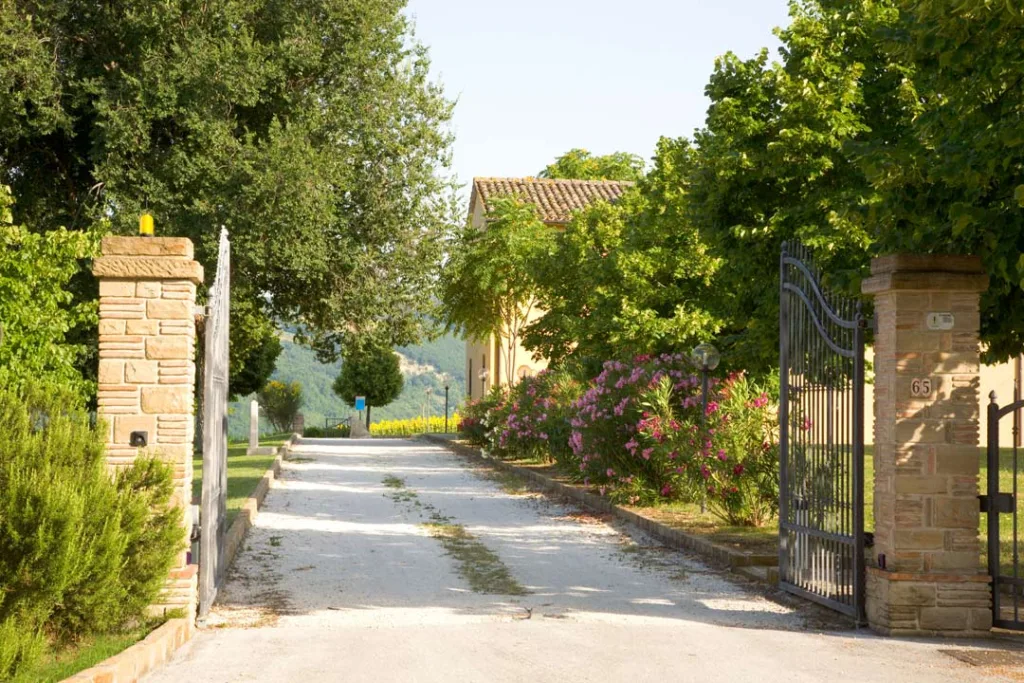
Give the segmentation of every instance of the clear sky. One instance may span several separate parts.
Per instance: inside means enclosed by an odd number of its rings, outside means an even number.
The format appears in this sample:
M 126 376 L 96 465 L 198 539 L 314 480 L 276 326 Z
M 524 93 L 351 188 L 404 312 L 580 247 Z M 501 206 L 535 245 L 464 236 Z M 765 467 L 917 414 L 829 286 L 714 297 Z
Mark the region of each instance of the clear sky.
M 658 137 L 688 135 L 702 124 L 708 104 L 703 92 L 717 56 L 731 50 L 745 59 L 767 46 L 775 57 L 778 41 L 772 34 L 773 27 L 787 24 L 787 0 L 409 0 L 408 13 L 415 19 L 417 38 L 429 47 L 434 77 L 441 80 L 449 97 L 456 98 L 454 168 L 461 183 L 468 183 L 473 176 L 533 176 L 562 152 L 581 146 L 598 155 L 622 150 L 650 158 Z

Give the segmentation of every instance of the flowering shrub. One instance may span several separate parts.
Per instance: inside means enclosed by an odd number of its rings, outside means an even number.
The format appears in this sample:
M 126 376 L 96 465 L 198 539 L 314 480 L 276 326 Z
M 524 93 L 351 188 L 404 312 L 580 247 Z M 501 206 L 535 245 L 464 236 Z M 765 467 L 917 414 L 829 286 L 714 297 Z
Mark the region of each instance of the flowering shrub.
M 521 379 L 510 391 L 506 400 L 492 412 L 493 431 L 490 436 L 491 454 L 505 458 L 532 458 L 565 460 L 569 455 L 568 441 L 570 429 L 569 421 L 571 406 L 582 390 L 581 384 L 566 373 L 546 370 L 534 376 Z
M 481 401 L 467 403 L 459 429 L 471 442 L 486 448 L 496 457 L 539 457 L 558 460 L 570 475 L 618 503 L 647 506 L 660 501 L 707 501 L 709 511 L 732 525 L 763 525 L 776 513 L 778 500 L 778 437 L 776 387 L 760 387 L 740 373 L 709 381 L 709 399 L 705 411 L 701 393 L 701 379 L 689 358 L 681 354 L 637 357 L 632 362 L 608 361 L 591 383 L 584 385 L 561 372 L 547 372 L 523 380 L 506 394 L 497 389 Z
M 700 380 L 688 358 L 680 354 L 657 356 L 639 356 L 631 363 L 608 361 L 585 393 L 575 403 L 569 444 L 574 458 L 574 474 L 586 484 L 593 486 L 616 502 L 648 505 L 660 498 L 679 498 L 683 492 L 679 482 L 679 454 L 671 449 L 655 449 L 652 444 L 640 444 L 641 431 L 646 429 L 660 440 L 666 431 L 677 432 L 681 427 L 681 420 L 688 412 L 700 414 Z M 660 417 L 652 416 L 646 406 L 651 391 L 660 387 L 669 393 L 673 409 L 681 414 L 669 416 L 662 422 Z
M 667 380 L 663 380 L 649 392 L 644 404 L 649 408 L 638 425 L 638 446 L 656 462 L 671 461 L 674 467 L 663 495 L 671 494 L 677 486 L 683 497 L 693 500 L 705 499 L 710 512 L 732 525 L 762 526 L 778 511 L 778 435 L 777 408 L 766 391 L 752 382 L 740 372 L 719 383 L 715 383 L 702 421 L 699 408 L 692 411 L 692 396 L 678 402 Z
M 475 400 L 469 399 L 460 411 L 461 418 L 457 423 L 457 431 L 461 433 L 464 438 L 474 445 L 482 447 L 492 447 L 490 437 L 492 421 L 490 414 L 505 403 L 504 393 L 496 387 L 485 397 Z

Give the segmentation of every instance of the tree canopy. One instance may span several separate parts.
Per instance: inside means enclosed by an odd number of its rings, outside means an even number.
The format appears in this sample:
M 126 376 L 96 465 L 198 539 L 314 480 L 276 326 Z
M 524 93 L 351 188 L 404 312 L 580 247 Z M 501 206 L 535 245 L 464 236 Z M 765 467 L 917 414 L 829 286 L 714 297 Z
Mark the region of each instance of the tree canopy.
M 373 344 L 364 347 L 346 351 L 343 357 L 341 371 L 334 384 L 334 392 L 350 406 L 354 406 L 356 396 L 364 396 L 368 406 L 381 407 L 389 404 L 400 394 L 404 383 L 398 356 L 392 349 L 381 345 Z
M 389 347 L 376 343 L 368 343 L 364 345 L 350 347 L 344 352 L 341 371 L 334 383 L 333 388 L 335 394 L 349 405 L 354 407 L 356 396 L 365 396 L 367 410 L 367 427 L 370 423 L 370 408 L 386 406 L 393 401 L 401 394 L 404 384 L 398 355 Z
M 402 0 L 313 0 L 299 4 L 264 0 L 223 0 L 217 3 L 71 0 L 42 3 L 11 0 L 0 7 L 0 182 L 10 183 L 19 199 L 13 218 L 36 232 L 92 229 L 105 218 L 114 232 L 133 233 L 141 210 L 154 213 L 158 234 L 188 236 L 195 242 L 197 258 L 213 273 L 219 226 L 226 225 L 231 235 L 233 260 L 233 369 L 238 373 L 246 358 L 267 350 L 267 321 L 290 323 L 325 357 L 334 357 L 354 332 L 401 344 L 418 339 L 452 208 L 449 183 L 443 175 L 449 159 L 451 104 L 429 76 L 427 51 L 413 39 Z
M 258 402 L 267 418 L 278 432 L 286 432 L 292 430 L 296 418 L 304 402 L 303 398 L 302 387 L 298 382 L 285 383 L 273 380 L 266 383 L 258 394 Z
M 585 149 L 574 148 L 559 157 L 539 173 L 539 178 L 557 179 L 637 181 L 644 176 L 644 162 L 641 157 L 630 153 L 618 152 L 601 156 L 595 156 Z
M 593 370 L 605 359 L 645 353 L 675 350 L 706 339 L 718 329 L 718 322 L 707 311 L 708 284 L 719 263 L 710 256 L 685 217 L 687 175 L 692 169 L 692 148 L 684 141 L 661 141 L 649 173 L 615 205 L 599 202 L 578 213 L 564 231 L 555 237 L 555 249 L 539 252 L 529 264 L 538 287 L 537 306 L 545 312 L 527 328 L 524 337 L 527 348 L 535 349 L 557 364 L 570 359 Z

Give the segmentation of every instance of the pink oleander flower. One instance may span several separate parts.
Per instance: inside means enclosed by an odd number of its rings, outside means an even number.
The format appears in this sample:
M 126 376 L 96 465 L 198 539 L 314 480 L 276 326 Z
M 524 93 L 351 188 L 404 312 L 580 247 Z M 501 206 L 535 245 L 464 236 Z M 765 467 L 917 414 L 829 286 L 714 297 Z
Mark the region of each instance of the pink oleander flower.
M 661 496 L 667 497 L 671 495 L 672 489 L 671 485 L 666 483 L 661 489 Z
M 706 464 L 702 464 L 700 468 L 701 475 L 705 479 L 709 478 L 711 473 L 709 469 Z
M 652 447 L 648 447 L 650 448 L 643 449 L 642 454 L 641 452 L 642 457 L 646 460 L 649 460 L 654 449 Z
M 741 476 L 744 471 L 744 467 L 742 463 L 736 464 L 733 468 L 733 476 Z
M 610 468 L 609 467 L 606 471 L 606 476 L 610 477 L 614 477 L 615 473 L 614 469 Z
M 720 449 L 717 453 L 717 457 L 720 461 L 724 462 L 728 459 L 728 455 L 724 449 Z

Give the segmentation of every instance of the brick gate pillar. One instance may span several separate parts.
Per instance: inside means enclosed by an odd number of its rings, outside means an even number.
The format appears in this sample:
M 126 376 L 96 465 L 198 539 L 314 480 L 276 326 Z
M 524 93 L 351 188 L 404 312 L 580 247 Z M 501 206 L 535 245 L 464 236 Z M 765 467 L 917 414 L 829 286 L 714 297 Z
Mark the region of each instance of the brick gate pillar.
M 183 238 L 129 237 L 104 237 L 100 257 L 95 260 L 93 272 L 100 282 L 98 413 L 108 424 L 106 455 L 111 470 L 131 464 L 140 452 L 154 454 L 174 467 L 174 504 L 183 508 L 186 540 L 191 531 L 190 514 L 194 423 L 195 361 L 195 331 L 194 312 L 197 285 L 202 282 L 203 269 L 193 258 L 193 242 Z M 189 566 L 184 549 L 172 570 L 167 589 L 153 610 L 183 608 L 194 617 L 196 589 L 195 565 Z M 145 436 L 146 447 L 132 445 L 132 436 Z
M 874 347 L 874 548 L 868 550 L 867 589 L 867 616 L 872 629 L 889 635 L 987 635 L 991 627 L 989 579 L 981 566 L 978 533 L 980 512 L 979 495 L 979 294 L 987 288 L 987 278 L 976 256 L 895 255 L 873 259 L 870 278 L 863 282 L 863 292 L 874 296 L 877 326 Z

